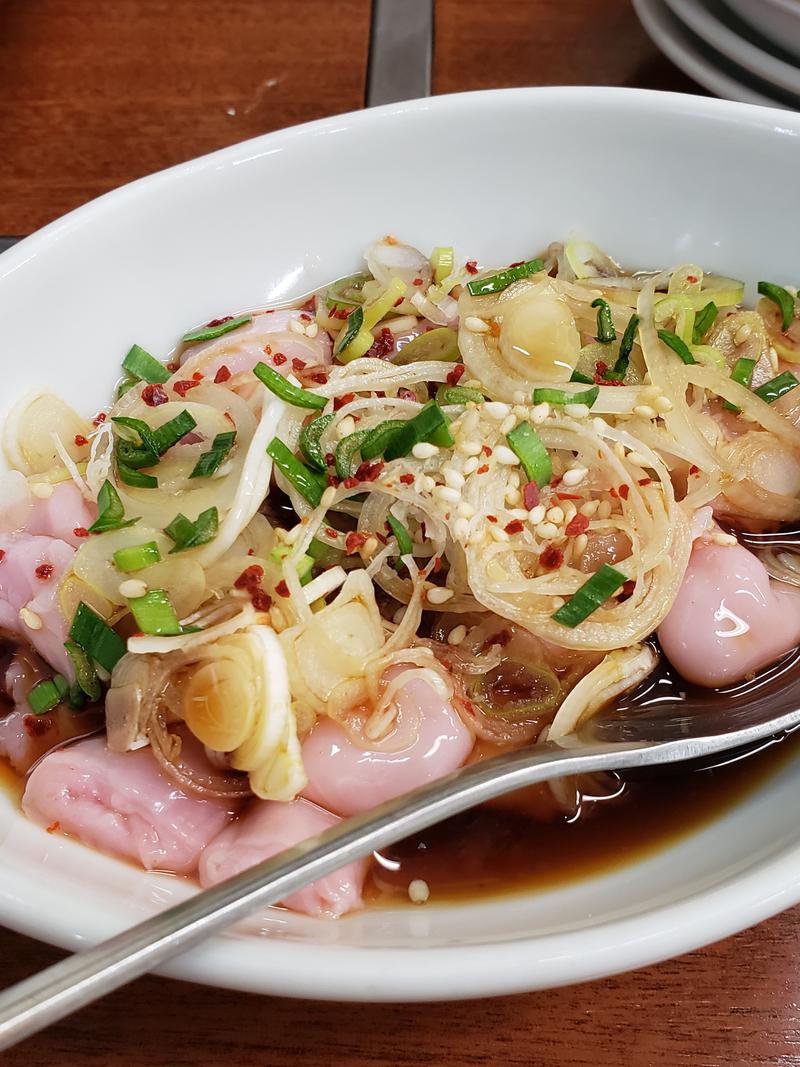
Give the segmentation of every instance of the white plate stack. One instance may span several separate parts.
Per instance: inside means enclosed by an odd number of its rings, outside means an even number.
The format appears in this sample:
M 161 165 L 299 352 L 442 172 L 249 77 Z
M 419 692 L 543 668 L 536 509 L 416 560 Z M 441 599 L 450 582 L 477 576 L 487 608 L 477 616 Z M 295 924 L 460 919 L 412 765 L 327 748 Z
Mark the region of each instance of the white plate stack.
M 632 0 L 639 18 L 650 37 L 675 64 L 696 81 L 720 96 L 757 104 L 800 109 L 800 0 Z

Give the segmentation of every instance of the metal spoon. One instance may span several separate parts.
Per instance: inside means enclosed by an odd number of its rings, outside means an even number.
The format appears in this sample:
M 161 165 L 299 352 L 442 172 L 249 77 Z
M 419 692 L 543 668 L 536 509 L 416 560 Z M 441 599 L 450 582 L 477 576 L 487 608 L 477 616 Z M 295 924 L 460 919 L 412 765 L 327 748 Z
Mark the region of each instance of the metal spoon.
M 723 690 L 705 691 L 688 687 L 664 666 L 609 712 L 598 715 L 565 740 L 506 753 L 468 767 L 362 815 L 350 819 L 94 947 L 66 959 L 0 994 L 0 1048 L 6 1048 L 157 966 L 266 905 L 272 904 L 328 873 L 469 808 L 513 790 L 558 777 L 615 769 L 636 768 L 696 759 L 748 745 L 800 725 L 800 652 L 794 651 L 752 681 Z
M 791 585 L 800 586 L 800 529 L 786 527 L 773 532 L 757 533 L 741 529 L 723 521 L 719 524 L 728 532 L 736 536 L 740 544 L 755 554 L 765 567 L 770 576 Z

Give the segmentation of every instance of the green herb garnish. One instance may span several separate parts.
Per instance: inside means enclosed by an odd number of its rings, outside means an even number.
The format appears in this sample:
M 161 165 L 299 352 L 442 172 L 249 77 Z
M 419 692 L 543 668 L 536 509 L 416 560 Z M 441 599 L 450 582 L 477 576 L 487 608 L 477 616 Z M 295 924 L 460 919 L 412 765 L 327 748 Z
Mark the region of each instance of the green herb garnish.
M 675 352 L 686 365 L 694 365 L 696 362 L 689 348 L 683 340 L 676 334 L 666 330 L 662 329 L 657 331 L 659 339 Z
M 185 334 L 182 339 L 184 344 L 191 344 L 215 339 L 252 321 L 252 315 L 243 315 L 222 321 L 212 326 L 201 327 Z
M 470 281 L 467 286 L 469 293 L 474 296 L 496 293 L 504 290 L 513 283 L 543 270 L 545 264 L 539 259 L 533 259 L 516 266 L 508 268 L 494 275 L 480 279 Z
M 97 615 L 95 611 L 83 602 L 79 602 L 68 636 L 106 671 L 111 672 L 118 661 L 126 653 L 126 646 L 122 638 Z
M 101 533 L 130 526 L 139 521 L 138 517 L 126 520 L 124 516 L 124 507 L 117 491 L 110 481 L 106 480 L 103 484 L 98 494 L 97 504 L 98 508 L 98 516 L 94 523 L 88 528 L 90 533 Z
M 787 331 L 792 322 L 795 312 L 795 299 L 786 289 L 776 284 L 765 281 L 759 281 L 757 288 L 759 294 L 765 297 L 777 305 L 781 313 L 782 319 L 782 331 Z
M 591 307 L 598 309 L 597 314 L 597 330 L 596 335 L 598 342 L 605 344 L 615 341 L 617 336 L 613 321 L 613 317 L 610 305 L 605 299 L 598 297 L 592 302 Z
M 570 628 L 574 628 L 582 622 L 614 594 L 627 580 L 626 576 L 611 566 L 603 564 L 552 617 L 556 621 Z
M 276 371 L 259 361 L 254 368 L 254 373 L 267 388 L 281 399 L 290 405 L 314 409 L 323 409 L 327 403 L 327 399 L 309 390 L 294 385 Z
M 137 545 L 121 548 L 113 553 L 114 564 L 121 573 L 129 573 L 144 569 L 161 561 L 161 554 L 157 543 L 153 541 Z
M 319 505 L 323 493 L 326 487 L 326 480 L 322 475 L 303 464 L 280 439 L 276 437 L 271 442 L 267 449 L 267 453 L 284 476 L 305 499 L 315 507 Z
M 122 366 L 129 376 L 136 380 L 140 380 L 152 384 L 162 384 L 169 380 L 171 375 L 167 368 L 139 345 L 135 343 L 130 349 L 122 362 Z
M 201 454 L 194 468 L 188 478 L 209 477 L 216 472 L 226 459 L 234 444 L 236 437 L 236 430 L 216 434 L 210 450 Z
M 541 488 L 551 480 L 552 474 L 552 464 L 549 454 L 540 437 L 528 422 L 522 422 L 508 433 L 507 438 L 508 444 L 514 453 L 518 456 L 529 481 L 533 481 Z
M 197 547 L 212 541 L 216 536 L 218 531 L 219 521 L 217 508 L 213 506 L 200 513 L 194 523 L 180 512 L 164 529 L 164 533 L 175 543 L 169 554 L 171 554 Z

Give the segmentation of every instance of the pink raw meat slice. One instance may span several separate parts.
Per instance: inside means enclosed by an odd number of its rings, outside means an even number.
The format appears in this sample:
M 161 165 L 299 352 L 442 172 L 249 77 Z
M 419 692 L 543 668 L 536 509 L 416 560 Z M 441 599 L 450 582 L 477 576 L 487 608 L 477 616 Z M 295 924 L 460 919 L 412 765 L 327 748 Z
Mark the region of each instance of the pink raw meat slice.
M 58 590 L 61 580 L 71 566 L 75 551 L 64 541 L 46 536 L 36 536 L 26 533 L 0 534 L 0 630 L 19 637 L 30 644 L 54 668 L 69 677 L 73 677 L 70 662 L 63 645 L 67 635 L 67 623 L 58 604 Z M 21 608 L 27 608 L 42 625 L 37 629 L 28 628 L 19 617 Z

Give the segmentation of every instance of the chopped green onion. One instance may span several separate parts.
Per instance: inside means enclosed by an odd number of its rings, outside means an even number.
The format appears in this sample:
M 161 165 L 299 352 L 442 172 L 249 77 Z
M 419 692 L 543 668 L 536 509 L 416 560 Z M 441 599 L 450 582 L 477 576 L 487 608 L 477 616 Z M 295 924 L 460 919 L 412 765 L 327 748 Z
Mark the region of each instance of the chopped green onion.
M 171 375 L 164 365 L 157 360 L 139 345 L 135 343 L 129 350 L 122 363 L 122 367 L 132 378 L 152 384 L 162 384 L 169 380 Z
M 100 700 L 102 692 L 95 668 L 86 651 L 73 641 L 66 641 L 64 645 L 74 668 L 77 686 L 93 703 Z
M 578 371 L 574 370 L 571 375 L 570 382 L 590 385 L 594 384 L 593 378 Z
M 360 449 L 362 457 L 365 461 L 373 459 L 380 455 L 383 455 L 390 442 L 401 428 L 406 424 L 405 420 L 390 419 L 382 422 L 372 429 L 368 431 Z
M 406 365 L 413 362 L 424 361 L 437 361 L 456 362 L 459 357 L 458 336 L 455 330 L 448 327 L 438 327 L 419 334 L 399 349 L 398 354 L 391 360 L 395 366 Z
M 294 385 L 276 371 L 259 361 L 254 368 L 254 373 L 264 385 L 285 402 L 294 406 L 316 409 L 321 409 L 325 407 L 327 399 L 309 390 Z
M 163 636 L 176 636 L 183 632 L 182 628 L 166 591 L 162 589 L 149 590 L 144 596 L 128 599 L 128 604 L 139 629 L 143 634 Z
M 354 309 L 348 316 L 345 328 L 342 331 L 335 345 L 334 354 L 338 356 L 343 351 L 347 348 L 357 335 L 362 327 L 364 316 L 363 306 L 357 305 Z
M 296 567 L 296 572 L 302 585 L 306 584 L 310 579 L 315 560 L 310 554 L 303 554 L 297 562 Z M 270 557 L 275 563 L 282 564 L 285 559 L 292 551 L 292 547 L 288 545 L 283 544 L 277 546 L 271 550 Z
M 620 343 L 617 359 L 613 367 L 605 372 L 603 376 L 605 380 L 614 380 L 623 381 L 628 369 L 630 357 L 638 328 L 640 320 L 638 315 L 634 313 L 629 320 Z
M 126 646 L 122 638 L 101 619 L 92 608 L 81 601 L 78 606 L 68 636 L 106 671 L 111 672 L 118 661 L 126 653 Z
M 452 272 L 454 267 L 454 248 L 451 246 L 435 247 L 431 256 L 431 263 L 434 273 L 434 281 L 437 286 L 441 284 Z
M 144 569 L 161 561 L 161 554 L 157 543 L 152 541 L 142 544 L 121 548 L 113 553 L 114 564 L 121 573 L 129 573 Z
M 390 512 L 387 515 L 387 523 L 397 542 L 399 557 L 412 554 L 413 550 L 413 544 L 411 536 L 405 525 Z M 397 560 L 398 569 L 402 562 L 402 557 Z
M 597 331 L 596 336 L 599 343 L 610 343 L 616 340 L 617 336 L 613 321 L 613 317 L 610 305 L 605 299 L 597 297 L 592 303 L 590 307 L 598 309 L 597 314 Z
M 117 462 L 117 473 L 120 481 L 132 487 L 152 489 L 158 487 L 158 481 L 156 477 L 131 468 L 119 460 Z
M 767 403 L 772 403 L 780 397 L 793 389 L 800 384 L 800 382 L 792 373 L 787 371 L 770 380 L 754 390 L 754 393 Z
M 683 340 L 673 332 L 662 329 L 657 331 L 659 339 L 676 353 L 684 363 L 688 365 L 697 363 L 689 348 Z
M 756 364 L 756 360 L 747 358 L 738 359 L 731 372 L 730 379 L 748 388 L 750 386 L 752 375 Z M 726 400 L 723 405 L 725 409 L 732 411 L 738 414 L 741 412 L 741 408 Z
M 182 337 L 183 344 L 191 344 L 215 339 L 252 321 L 252 315 L 243 315 L 235 318 L 231 318 L 212 326 L 203 327 L 190 331 Z
M 299 461 L 283 441 L 276 437 L 271 442 L 267 449 L 267 453 L 284 476 L 305 499 L 315 507 L 319 505 L 323 493 L 326 487 L 326 479 L 319 473 L 311 469 Z
M 466 387 L 441 385 L 437 391 L 436 396 L 437 402 L 441 405 L 465 405 L 468 403 L 483 403 L 486 399 L 483 393 L 476 389 Z
M 128 468 L 137 469 L 153 466 L 158 463 L 159 454 L 154 432 L 149 425 L 142 420 L 124 416 L 111 417 L 116 428 L 122 427 L 130 431 L 138 437 L 138 443 L 131 437 L 121 436 L 117 443 L 116 450 L 118 459 Z
M 518 456 L 529 481 L 534 481 L 540 488 L 549 483 L 552 476 L 552 463 L 548 452 L 538 434 L 528 422 L 522 422 L 507 434 L 508 444 L 514 453 Z
M 534 259 L 514 267 L 510 267 L 498 273 L 498 274 L 469 282 L 467 287 L 470 294 L 474 296 L 483 295 L 500 292 L 504 290 L 513 283 L 543 270 L 545 264 L 539 259 Z
M 697 345 L 701 344 L 703 338 L 715 321 L 718 313 L 718 308 L 712 299 L 697 314 L 694 324 L 692 334 L 692 344 Z
M 573 628 L 580 624 L 606 601 L 627 581 L 627 577 L 619 571 L 607 564 L 603 564 L 552 617 L 556 621 L 568 627 Z
M 795 301 L 791 294 L 783 287 L 766 281 L 758 281 L 758 293 L 775 303 L 781 311 L 782 319 L 782 330 L 787 331 L 792 322 L 795 314 Z
M 356 466 L 355 457 L 359 451 L 361 445 L 368 435 L 369 431 L 365 430 L 360 430 L 346 436 L 337 443 L 334 454 L 337 475 L 342 479 L 346 479 L 352 477 Z
M 199 514 L 194 523 L 180 512 L 164 529 L 164 533 L 176 543 L 169 553 L 172 554 L 200 546 L 213 540 L 217 535 L 219 523 L 217 507 L 212 506 Z
M 138 517 L 128 520 L 124 520 L 124 507 L 117 491 L 110 481 L 106 479 L 99 492 L 97 501 L 98 511 L 98 517 L 88 529 L 90 533 L 101 533 L 130 526 L 139 521 Z
M 38 682 L 28 693 L 27 702 L 32 712 L 37 715 L 43 714 L 53 709 L 65 698 L 69 690 L 69 684 L 63 676 L 57 674 L 54 678 Z
M 599 396 L 599 386 L 595 385 L 591 388 L 583 391 L 572 393 L 564 390 L 552 388 L 536 388 L 533 393 L 533 404 L 546 403 L 561 406 L 571 404 L 584 404 L 591 408 Z
M 363 302 L 364 298 L 362 292 L 364 284 L 372 278 L 367 272 L 361 272 L 337 280 L 328 287 L 326 299 L 327 307 L 340 309 L 346 306 L 352 306 Z
M 213 440 L 210 450 L 201 454 L 194 468 L 188 478 L 208 477 L 216 472 L 230 453 L 236 438 L 236 430 L 217 434 Z
M 441 409 L 434 401 L 425 405 L 417 415 L 403 424 L 389 441 L 384 451 L 385 460 L 390 461 L 408 455 L 416 444 L 423 442 L 430 442 L 440 447 L 450 447 L 453 443 L 448 427 L 448 423 Z
M 129 375 L 126 375 L 118 384 L 116 390 L 116 399 L 118 400 L 134 387 L 138 384 L 139 379 Z
M 323 472 L 327 470 L 324 454 L 321 445 L 321 436 L 334 418 L 335 414 L 331 413 L 326 415 L 316 417 L 302 429 L 299 438 L 299 447 L 304 456 L 312 466 Z
M 182 438 L 196 427 L 196 421 L 189 411 L 184 409 L 177 415 L 160 426 L 152 432 L 156 447 L 159 456 L 163 455 L 167 450 L 179 442 Z
M 339 562 L 343 554 L 342 550 L 328 544 L 313 537 L 307 549 L 307 553 L 312 559 L 316 563 L 324 568 L 334 565 Z

